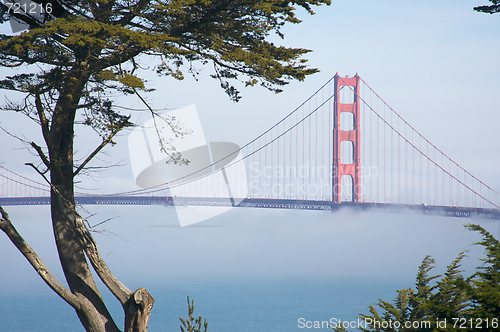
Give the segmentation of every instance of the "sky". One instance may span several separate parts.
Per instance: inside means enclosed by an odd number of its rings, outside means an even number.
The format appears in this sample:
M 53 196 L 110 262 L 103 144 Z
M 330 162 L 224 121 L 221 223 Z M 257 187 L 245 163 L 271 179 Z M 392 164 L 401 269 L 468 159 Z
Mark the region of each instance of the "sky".
M 150 84 L 158 90 L 147 97 L 156 108 L 175 108 L 196 104 L 207 140 L 232 142 L 243 145 L 276 123 L 308 97 L 336 73 L 352 76 L 357 73 L 393 108 L 428 139 L 471 173 L 500 193 L 500 62 L 500 16 L 477 13 L 471 9 L 484 1 L 372 1 L 368 0 L 333 1 L 331 6 L 316 8 L 314 17 L 299 11 L 303 23 L 285 28 L 284 45 L 312 49 L 307 56 L 310 65 L 321 71 L 302 82 L 292 82 L 278 96 L 259 87 L 244 89 L 240 103 L 232 103 L 215 81 L 209 78 L 210 68 L 202 68 L 198 82 L 188 77 L 182 82 L 150 75 Z M 193 227 L 179 228 L 174 210 L 158 206 L 123 207 L 119 206 L 86 206 L 95 224 L 111 217 L 94 235 L 102 254 L 116 275 L 132 288 L 150 284 L 194 278 L 220 279 L 269 278 L 331 278 L 355 276 L 368 276 L 382 279 L 390 276 L 408 280 L 411 287 L 419 264 L 426 255 L 433 255 L 441 272 L 461 251 L 471 250 L 463 266 L 470 273 L 479 263 L 481 249 L 470 245 L 480 238 L 474 233 L 464 230 L 463 223 L 477 222 L 497 236 L 500 230 L 498 222 L 453 218 L 425 217 L 409 213 L 395 214 L 365 213 L 342 210 L 337 213 L 262 209 L 235 209 Z M 63 277 L 58 265 L 50 225 L 49 207 L 7 207 L 15 226 L 61 281 Z M 126 132 L 100 157 L 101 163 L 122 165 L 82 179 L 81 187 L 99 192 L 111 192 L 136 189 L 128 157 Z M 0 285 L 10 284 L 12 290 L 30 290 L 44 287 L 34 272 L 5 236 L 0 235 Z M 23 164 L 37 159 L 15 139 L 0 131 L 0 160 L 5 167 L 34 179 L 35 174 Z M 41 139 L 35 126 L 16 114 L 0 114 L 0 124 L 8 130 L 35 140 Z M 89 152 L 100 141 L 88 132 L 77 132 L 77 157 Z M 133 113 L 133 120 L 139 123 L 149 120 L 147 114 Z M 141 108 L 138 101 L 119 97 L 117 101 Z M 194 276 L 186 266 L 187 259 L 201 271 Z M 10 92 L 1 91 L 2 97 L 16 98 Z M 3 25 L 0 29 L 6 33 L 10 27 Z M 1 77 L 10 74 L 5 70 L 0 70 Z

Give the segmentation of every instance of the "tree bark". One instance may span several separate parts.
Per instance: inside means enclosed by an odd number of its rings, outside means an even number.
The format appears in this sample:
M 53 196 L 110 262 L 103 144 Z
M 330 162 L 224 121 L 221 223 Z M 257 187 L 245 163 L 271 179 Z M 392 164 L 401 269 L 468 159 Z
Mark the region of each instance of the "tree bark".
M 125 332 L 143 332 L 147 331 L 148 324 L 151 311 L 153 306 L 154 300 L 150 293 L 144 288 L 140 288 L 136 290 L 125 304 L 124 306 L 125 312 Z
M 65 214 L 62 208 L 52 207 L 52 213 L 54 232 L 61 265 L 71 292 L 77 296 L 78 300 L 81 304 L 80 308 L 76 309 L 77 314 L 82 324 L 88 332 L 117 332 L 119 330 L 107 309 L 98 290 L 88 265 L 82 245 L 82 242 L 74 227 L 70 222 L 75 216 Z
M 86 79 L 84 73 L 78 71 L 71 73 L 66 77 L 79 77 L 79 80 L 67 82 L 61 92 L 52 116 L 48 146 L 49 150 L 51 182 L 53 189 L 51 193 L 51 209 L 53 228 L 57 249 L 63 271 L 71 292 L 75 294 L 81 304 L 80 308 L 76 309 L 77 314 L 82 324 L 88 332 L 118 332 L 119 330 L 112 318 L 104 303 L 93 278 L 86 259 L 82 240 L 78 233 L 74 222 L 77 218 L 77 214 L 74 208 L 73 144 L 74 134 L 74 124 L 77 104 L 80 99 Z
M 143 287 L 133 292 L 122 284 L 111 272 L 98 252 L 97 247 L 83 220 L 76 211 L 74 196 L 74 176 L 78 172 L 74 172 L 73 152 L 74 124 L 77 106 L 83 90 L 84 83 L 87 79 L 83 73 L 70 73 L 69 77 L 81 77 L 72 84 L 67 84 L 61 93 L 53 113 L 47 143 L 49 150 L 50 170 L 52 190 L 51 195 L 51 209 L 53 228 L 57 248 L 62 268 L 71 291 L 76 297 L 80 305 L 74 308 L 82 324 L 88 332 L 115 332 L 119 331 L 104 303 L 93 278 L 86 257 L 88 257 L 94 269 L 103 282 L 121 303 L 125 313 L 125 332 L 146 332 L 154 299 Z

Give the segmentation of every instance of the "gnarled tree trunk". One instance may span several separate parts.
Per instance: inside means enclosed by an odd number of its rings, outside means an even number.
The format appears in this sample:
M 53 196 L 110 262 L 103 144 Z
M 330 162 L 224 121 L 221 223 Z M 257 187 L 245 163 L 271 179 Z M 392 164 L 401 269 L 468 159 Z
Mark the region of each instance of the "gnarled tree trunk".
M 50 171 L 51 197 L 51 212 L 54 236 L 62 268 L 71 292 L 78 304 L 73 306 L 82 324 L 88 332 L 115 332 L 120 331 L 110 314 L 99 292 L 91 273 L 87 257 L 100 278 L 122 304 L 125 316 L 125 332 L 146 332 L 154 299 L 143 287 L 133 292 L 122 284 L 111 272 L 98 252 L 97 247 L 83 220 L 76 212 L 74 194 L 74 179 L 75 173 L 73 153 L 74 126 L 77 106 L 82 94 L 83 88 L 88 79 L 85 69 L 74 67 L 72 72 L 66 77 L 79 77 L 79 80 L 68 80 L 61 91 L 50 122 L 45 118 L 43 109 L 37 104 L 42 130 L 49 152 L 48 158 L 44 159 L 42 149 L 37 149 Z M 38 147 L 33 143 L 34 148 Z

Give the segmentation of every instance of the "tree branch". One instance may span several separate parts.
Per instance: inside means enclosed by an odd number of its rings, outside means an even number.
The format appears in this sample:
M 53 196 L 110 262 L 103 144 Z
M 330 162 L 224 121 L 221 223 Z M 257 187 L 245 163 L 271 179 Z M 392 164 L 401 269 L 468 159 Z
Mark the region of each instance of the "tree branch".
M 85 160 L 77 169 L 74 173 L 73 176 L 75 177 L 92 159 L 110 142 L 113 138 L 113 137 L 123 128 L 119 127 L 114 130 L 114 131 L 110 133 L 108 137 L 104 140 L 101 143 Z
M 12 224 L 9 216 L 5 210 L 0 206 L 1 219 L 0 220 L 0 227 L 10 239 L 12 242 L 29 262 L 49 287 L 53 290 L 64 300 L 75 309 L 80 309 L 81 305 L 76 296 L 63 286 L 50 272 L 41 259 L 31 247 L 26 242 L 17 231 Z
M 155 130 L 159 141 L 160 151 L 165 153 L 170 159 L 167 163 L 171 162 L 181 165 L 181 164 L 188 165 L 190 161 L 182 157 L 181 153 L 177 152 L 176 151 L 175 147 L 168 142 L 165 141 L 160 132 L 156 120 L 156 116 L 160 117 L 170 128 L 176 137 L 180 137 L 181 138 L 185 135 L 189 134 L 189 132 L 183 132 L 176 126 L 170 121 L 158 115 L 153 109 L 139 93 L 136 88 L 133 88 L 134 92 L 149 110 L 151 113 L 154 124 Z M 170 144 L 170 147 L 165 146 Z
M 47 168 L 50 168 L 50 164 L 51 165 L 49 160 L 43 151 L 41 147 L 36 144 L 35 142 L 31 142 L 30 144 L 37 152 L 42 161 Z
M 120 302 L 123 307 L 133 293 L 133 292 L 117 279 L 116 277 L 107 266 L 99 252 L 96 244 L 91 234 L 87 228 L 82 217 L 77 214 L 72 205 L 68 202 L 64 201 L 58 194 L 59 198 L 59 204 L 62 204 L 63 208 L 66 212 L 67 215 L 75 218 L 73 221 L 76 230 L 80 236 L 83 246 L 85 252 L 90 261 L 92 266 L 101 280 L 115 296 Z
M 59 192 L 33 164 L 28 164 L 31 166 L 50 184 L 52 189 L 56 193 L 57 202 L 63 210 L 68 218 L 75 218 L 72 221 L 76 231 L 80 235 L 80 239 L 82 246 L 94 269 L 102 281 L 121 303 L 123 307 L 133 293 L 133 292 L 118 280 L 107 266 L 99 252 L 96 244 L 91 234 L 86 227 L 82 217 L 78 215 L 72 203 L 65 199 Z M 6 212 L 4 217 L 4 211 L 0 205 L 0 210 L 4 219 L 9 220 Z M 0 227 L 4 230 L 2 222 L 0 223 Z
M 121 282 L 118 279 L 111 271 L 100 254 L 98 250 L 97 246 L 90 233 L 85 226 L 82 216 L 77 216 L 76 225 L 78 231 L 86 241 L 85 252 L 91 263 L 94 269 L 102 281 L 121 303 L 123 307 L 133 293 L 133 292 Z
M 37 111 L 42 131 L 43 136 L 47 146 L 50 146 L 50 137 L 49 122 L 45 114 L 45 112 L 40 98 L 40 94 L 36 93 L 35 96 L 35 104 Z
M 119 50 L 115 52 L 111 55 L 104 57 L 95 62 L 95 69 L 103 69 L 118 65 L 124 63 L 137 56 L 147 49 L 143 47 L 137 47 L 133 49 L 129 48 L 127 51 L 123 50 Z
M 123 17 L 119 20 L 112 23 L 119 25 L 125 26 L 130 23 L 132 22 L 132 21 L 137 15 L 139 13 L 146 7 L 146 5 L 150 3 L 150 1 L 144 0 L 140 0 L 137 4 L 132 7 L 129 12 L 123 15 Z

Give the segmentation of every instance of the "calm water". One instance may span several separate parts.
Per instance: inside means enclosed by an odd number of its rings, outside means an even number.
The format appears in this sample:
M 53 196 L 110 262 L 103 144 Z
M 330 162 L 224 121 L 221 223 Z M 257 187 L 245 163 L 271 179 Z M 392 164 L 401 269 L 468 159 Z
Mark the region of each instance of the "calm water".
M 397 289 L 413 286 L 408 280 L 372 280 L 369 276 L 365 278 L 322 280 L 275 280 L 184 283 L 168 286 L 147 287 L 156 299 L 148 331 L 179 331 L 179 316 L 187 317 L 187 308 L 186 295 L 195 300 L 195 316 L 201 315 L 207 319 L 209 331 L 304 331 L 298 327 L 298 318 L 309 320 L 328 320 L 332 318 L 353 321 L 360 312 L 367 313 L 367 306 L 376 302 L 378 298 L 393 301 Z M 72 309 L 58 297 L 48 291 L 35 296 L 2 296 L 0 303 L 0 331 L 84 331 Z M 112 304 L 110 309 L 120 327 L 123 327 L 121 309 L 116 301 L 107 301 Z

